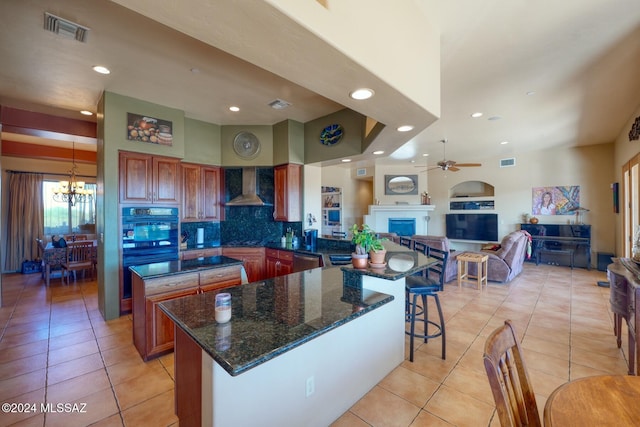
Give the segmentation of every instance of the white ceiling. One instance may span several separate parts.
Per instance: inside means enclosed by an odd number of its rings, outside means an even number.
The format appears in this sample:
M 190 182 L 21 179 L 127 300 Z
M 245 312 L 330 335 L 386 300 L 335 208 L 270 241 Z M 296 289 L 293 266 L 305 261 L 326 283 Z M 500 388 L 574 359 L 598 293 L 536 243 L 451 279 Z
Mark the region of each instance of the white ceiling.
M 430 153 L 430 165 L 442 158 L 441 139 L 448 138 L 447 157 L 460 162 L 473 162 L 496 156 L 509 156 L 530 150 L 612 142 L 640 103 L 640 5 L 637 0 L 540 0 L 535 2 L 519 0 L 413 0 L 441 30 L 441 118 L 423 130 L 432 120 L 407 107 L 407 100 L 396 95 L 364 70 L 350 63 L 343 87 L 316 77 L 311 85 L 308 76 L 295 77 L 296 69 L 288 70 L 286 79 L 237 58 L 261 43 L 254 35 L 255 26 L 242 24 L 241 17 L 266 18 L 263 2 L 240 0 L 153 2 L 143 0 L 117 1 L 140 11 L 152 6 L 154 18 L 164 21 L 164 25 L 108 0 L 39 0 L 23 1 L 0 1 L 0 104 L 78 118 L 77 110 L 94 110 L 101 93 L 105 90 L 184 110 L 187 117 L 225 125 L 273 124 L 286 119 L 304 122 L 332 113 L 346 106 L 392 126 L 400 113 L 419 124 L 416 132 L 400 136 L 394 131 L 377 140 L 374 148 L 399 147 L 385 162 L 404 163 L 414 159 L 424 163 L 423 153 Z M 212 36 L 201 29 L 186 35 L 167 27 L 184 25 L 197 16 L 211 18 L 211 33 L 241 27 L 245 48 L 235 48 L 234 56 L 210 46 Z M 46 11 L 91 28 L 85 44 L 43 31 L 43 15 Z M 347 94 L 354 82 L 368 82 L 383 88 L 368 106 L 349 101 Z M 318 47 L 318 38 L 299 36 L 300 30 L 286 20 L 278 30 L 301 38 L 291 41 L 302 52 L 310 46 Z M 280 112 L 265 105 L 278 97 L 294 104 Z M 98 75 L 89 69 L 96 64 L 107 65 L 113 72 L 108 76 Z M 228 112 L 230 104 L 241 106 L 241 113 Z M 218 6 L 216 11 L 202 9 L 204 3 Z M 484 117 L 472 119 L 470 113 L 481 111 Z

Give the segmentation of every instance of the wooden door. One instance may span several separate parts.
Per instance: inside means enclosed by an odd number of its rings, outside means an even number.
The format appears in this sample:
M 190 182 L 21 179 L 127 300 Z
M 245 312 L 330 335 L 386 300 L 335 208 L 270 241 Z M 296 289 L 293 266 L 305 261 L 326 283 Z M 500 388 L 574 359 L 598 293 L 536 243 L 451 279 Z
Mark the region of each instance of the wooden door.
M 163 157 L 153 157 L 153 202 L 161 204 L 173 204 L 178 205 L 180 202 L 180 180 L 179 169 L 180 163 L 179 159 Z
M 153 172 L 152 161 L 152 157 L 145 154 L 125 152 L 120 152 L 119 159 L 119 190 L 121 203 L 148 203 L 152 201 L 152 181 L 151 177 Z

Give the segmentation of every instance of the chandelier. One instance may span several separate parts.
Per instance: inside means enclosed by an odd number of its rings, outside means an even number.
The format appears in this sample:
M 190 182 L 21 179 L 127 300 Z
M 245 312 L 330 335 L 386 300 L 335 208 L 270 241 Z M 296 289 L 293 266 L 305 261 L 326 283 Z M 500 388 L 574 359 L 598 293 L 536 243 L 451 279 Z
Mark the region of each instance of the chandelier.
M 84 203 L 92 200 L 92 192 L 85 188 L 85 182 L 77 180 L 76 175 L 78 169 L 75 162 L 75 142 L 73 142 L 73 147 L 72 152 L 73 160 L 72 167 L 69 171 L 69 181 L 59 181 L 58 185 L 54 190 L 53 201 L 62 202 L 68 203 L 70 206 L 74 206 L 76 202 Z

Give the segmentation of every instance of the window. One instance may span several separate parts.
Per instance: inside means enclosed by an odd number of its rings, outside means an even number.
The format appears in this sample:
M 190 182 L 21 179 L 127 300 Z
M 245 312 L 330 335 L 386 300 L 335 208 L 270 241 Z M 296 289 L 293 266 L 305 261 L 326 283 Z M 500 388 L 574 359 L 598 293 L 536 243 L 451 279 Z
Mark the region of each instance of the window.
M 43 181 L 43 188 L 44 220 L 44 231 L 45 235 L 59 235 L 75 233 L 90 234 L 95 233 L 95 214 L 96 192 L 96 183 L 85 183 L 85 189 L 91 190 L 92 194 L 91 201 L 84 203 L 77 203 L 73 206 L 66 202 L 58 202 L 53 199 L 54 194 L 54 190 L 58 185 L 58 181 Z

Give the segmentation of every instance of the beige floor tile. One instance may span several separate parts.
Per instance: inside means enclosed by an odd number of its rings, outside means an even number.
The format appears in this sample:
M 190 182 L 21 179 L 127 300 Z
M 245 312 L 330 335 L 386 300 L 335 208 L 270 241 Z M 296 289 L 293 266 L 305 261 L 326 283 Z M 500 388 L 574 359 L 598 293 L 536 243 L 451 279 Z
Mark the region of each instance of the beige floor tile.
M 523 349 L 528 349 L 552 356 L 560 359 L 569 360 L 570 348 L 569 344 L 562 344 L 556 343 L 540 338 L 528 335 L 523 338 L 521 345 Z
M 453 369 L 451 373 L 446 379 L 443 384 L 448 387 L 461 393 L 468 394 L 476 399 L 491 405 L 494 403 L 487 377 L 486 371 L 479 371 L 462 365 L 458 365 Z
M 449 387 L 442 385 L 423 409 L 430 413 L 455 425 L 464 426 L 487 426 L 495 407 L 493 404 L 489 404 L 476 399 L 470 395 L 462 393 Z
M 351 408 L 351 412 L 371 425 L 384 427 L 401 426 L 408 426 L 413 421 L 420 411 L 420 407 L 412 404 L 390 392 L 378 386 L 376 386 Z
M 114 386 L 115 393 L 120 407 L 123 410 L 127 409 L 140 403 L 174 388 L 174 383 L 164 369 L 150 372 Z
M 86 396 L 74 402 L 65 402 L 69 404 L 70 412 L 60 412 L 50 413 L 46 415 L 46 426 L 49 427 L 78 427 L 91 425 L 95 422 L 102 420 L 118 413 L 118 408 L 111 387 Z
M 62 403 L 68 402 L 81 401 L 83 397 L 111 387 L 108 377 L 105 370 L 101 369 L 82 375 L 51 385 L 47 386 L 47 402 Z
M 27 411 L 3 412 L 0 415 L 0 425 L 4 426 L 25 425 L 36 425 L 43 426 L 44 416 L 40 410 L 40 403 L 45 403 L 45 389 L 42 388 L 25 394 L 8 399 L 2 399 L 2 403 L 28 403 L 36 405 L 35 410 L 31 407 L 27 413 Z
M 0 402 L 12 402 L 11 398 L 40 389 L 44 389 L 46 383 L 47 373 L 47 369 L 42 369 L 3 380 L 0 380 Z
M 398 367 L 380 382 L 379 386 L 401 397 L 411 403 L 421 408 L 425 405 L 427 401 L 433 394 L 440 384 L 404 367 Z
M 49 366 L 53 366 L 89 355 L 98 353 L 98 348 L 97 343 L 94 339 L 76 344 L 72 344 L 65 347 L 49 351 Z
M 11 378 L 31 372 L 44 369 L 47 367 L 47 353 L 40 353 L 35 355 L 22 358 L 0 364 L 0 380 Z
M 169 426 L 174 424 L 179 420 L 174 413 L 174 395 L 173 390 L 169 390 L 132 407 L 123 411 L 123 415 L 125 426 L 135 427 L 143 425 L 150 425 L 158 427 Z
M 348 411 L 331 424 L 331 427 L 369 427 L 370 425 L 358 417 L 354 414 L 352 412 Z
M 453 425 L 438 417 L 426 411 L 422 410 L 418 415 L 410 426 L 411 427 L 450 427 Z
M 89 328 L 54 337 L 50 338 L 50 350 L 56 350 L 65 348 L 69 346 L 93 340 L 95 341 L 95 337 L 93 333 L 93 330 Z
M 117 385 L 130 380 L 134 379 L 143 375 L 161 371 L 162 367 L 157 359 L 145 363 L 140 357 L 130 359 L 119 363 L 107 366 L 107 370 L 110 380 L 113 385 Z
M 60 363 L 49 367 L 47 380 L 49 385 L 54 384 L 91 372 L 105 368 L 100 353 L 95 353 L 83 357 Z

